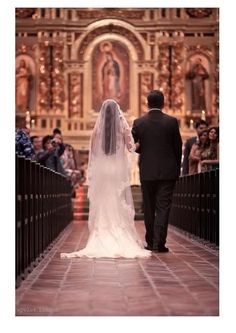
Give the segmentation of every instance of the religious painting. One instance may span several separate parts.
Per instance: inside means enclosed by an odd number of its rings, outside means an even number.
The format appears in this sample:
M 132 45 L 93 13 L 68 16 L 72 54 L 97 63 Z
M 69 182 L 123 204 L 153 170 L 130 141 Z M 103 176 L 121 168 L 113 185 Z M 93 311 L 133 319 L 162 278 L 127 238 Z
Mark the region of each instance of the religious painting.
M 32 58 L 27 55 L 23 54 L 16 57 L 15 65 L 16 65 L 15 81 L 16 89 L 15 97 L 16 105 L 16 112 L 19 113 L 25 112 L 27 110 L 33 110 L 35 106 L 35 64 Z
M 195 54 L 189 58 L 187 63 L 186 74 L 186 80 L 187 90 L 186 88 L 187 96 L 187 109 L 193 113 L 199 113 L 203 110 L 208 111 L 210 108 L 210 70 L 209 61 L 203 55 Z
M 118 42 L 108 40 L 110 41 L 104 41 L 95 47 L 92 58 L 92 102 L 93 110 L 99 112 L 102 102 L 106 99 L 113 99 L 117 101 L 120 105 L 122 110 L 125 112 L 129 109 L 129 55 L 127 50 L 125 46 Z

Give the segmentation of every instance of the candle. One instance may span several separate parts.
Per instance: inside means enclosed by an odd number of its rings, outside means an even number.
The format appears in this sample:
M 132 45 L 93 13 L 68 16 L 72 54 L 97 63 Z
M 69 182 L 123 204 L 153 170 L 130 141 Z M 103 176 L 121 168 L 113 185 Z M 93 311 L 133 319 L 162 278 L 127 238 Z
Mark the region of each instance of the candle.
M 31 128 L 34 129 L 35 124 L 35 120 L 33 118 L 31 121 Z
M 194 123 L 193 119 L 190 119 L 190 130 L 193 130 L 194 129 L 193 124 Z
M 206 119 L 205 112 L 206 111 L 202 110 L 201 115 L 201 119 L 205 121 Z
M 28 128 L 30 128 L 30 112 L 28 111 L 26 111 L 26 115 L 25 120 L 27 129 Z

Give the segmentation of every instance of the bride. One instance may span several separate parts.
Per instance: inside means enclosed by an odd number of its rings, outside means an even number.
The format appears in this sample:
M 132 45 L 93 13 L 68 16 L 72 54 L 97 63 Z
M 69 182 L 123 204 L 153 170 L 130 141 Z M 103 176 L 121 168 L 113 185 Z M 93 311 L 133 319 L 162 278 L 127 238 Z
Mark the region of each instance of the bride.
M 90 203 L 88 226 L 89 230 L 89 237 L 85 248 L 76 252 L 68 253 L 61 253 L 61 258 L 83 257 L 94 258 L 99 258 L 103 257 L 112 258 L 122 257 L 126 258 L 147 257 L 151 256 L 151 251 L 145 250 L 135 228 L 134 221 L 134 208 L 131 190 L 129 180 L 129 168 L 127 154 L 134 152 L 136 147 L 133 140 L 131 132 L 123 114 L 117 102 L 111 99 L 107 99 L 103 103 L 91 137 L 89 162 L 88 169 L 88 196 Z

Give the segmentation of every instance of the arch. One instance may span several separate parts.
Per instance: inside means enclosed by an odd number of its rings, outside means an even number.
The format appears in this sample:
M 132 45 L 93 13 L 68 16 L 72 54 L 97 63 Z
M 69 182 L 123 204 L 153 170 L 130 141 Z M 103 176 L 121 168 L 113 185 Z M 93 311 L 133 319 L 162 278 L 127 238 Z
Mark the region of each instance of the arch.
M 84 54 L 89 46 L 93 41 L 95 39 L 102 35 L 109 35 L 126 37 L 130 42 L 136 50 L 137 56 L 137 61 L 142 61 L 147 58 L 147 50 L 146 43 L 142 37 L 134 30 L 132 25 L 126 22 L 120 20 L 110 19 L 101 20 L 93 23 L 88 26 L 85 33 L 80 36 L 76 41 L 72 53 L 72 58 L 80 61 L 84 61 Z
M 209 115 L 211 113 L 212 101 L 211 102 L 212 88 L 211 77 L 212 69 L 212 65 L 210 55 L 206 53 L 199 50 L 195 50 L 195 52 L 191 52 L 188 56 L 186 60 L 186 69 L 185 67 L 186 79 L 185 83 L 186 85 L 186 104 L 188 110 L 199 111 L 205 109 Z M 193 69 L 199 61 L 202 67 L 206 74 L 204 74 L 205 78 L 202 76 L 195 73 Z M 198 78 L 202 77 L 199 82 L 195 80 L 195 74 Z M 200 90 L 204 91 L 204 95 L 199 93 Z M 196 100 L 192 104 L 191 100 Z
M 138 61 L 138 56 L 137 51 L 133 44 L 126 38 L 123 35 L 122 37 L 116 34 L 112 34 L 108 33 L 110 34 L 106 34 L 95 37 L 91 43 L 85 50 L 83 57 L 84 62 L 85 61 L 89 61 L 91 57 L 93 51 L 96 46 L 103 41 L 108 40 L 112 40 L 117 41 L 125 45 L 130 54 L 132 60 L 134 61 Z

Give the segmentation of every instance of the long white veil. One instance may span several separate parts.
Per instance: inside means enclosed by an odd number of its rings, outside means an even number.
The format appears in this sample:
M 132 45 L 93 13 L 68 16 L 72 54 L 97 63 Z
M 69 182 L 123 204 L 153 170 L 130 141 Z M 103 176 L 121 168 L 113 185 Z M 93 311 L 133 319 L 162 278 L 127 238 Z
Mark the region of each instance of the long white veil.
M 130 175 L 130 169 L 127 154 L 134 153 L 135 149 L 135 145 L 133 139 L 129 126 L 117 102 L 109 98 L 103 102 L 94 128 L 92 134 L 90 142 L 90 153 L 88 167 L 88 196 L 90 203 L 88 227 L 90 231 L 97 230 L 112 229 L 116 230 L 118 223 L 120 228 L 127 230 L 138 243 L 142 246 L 142 242 L 140 241 L 134 225 L 134 217 L 135 213 L 129 179 Z

